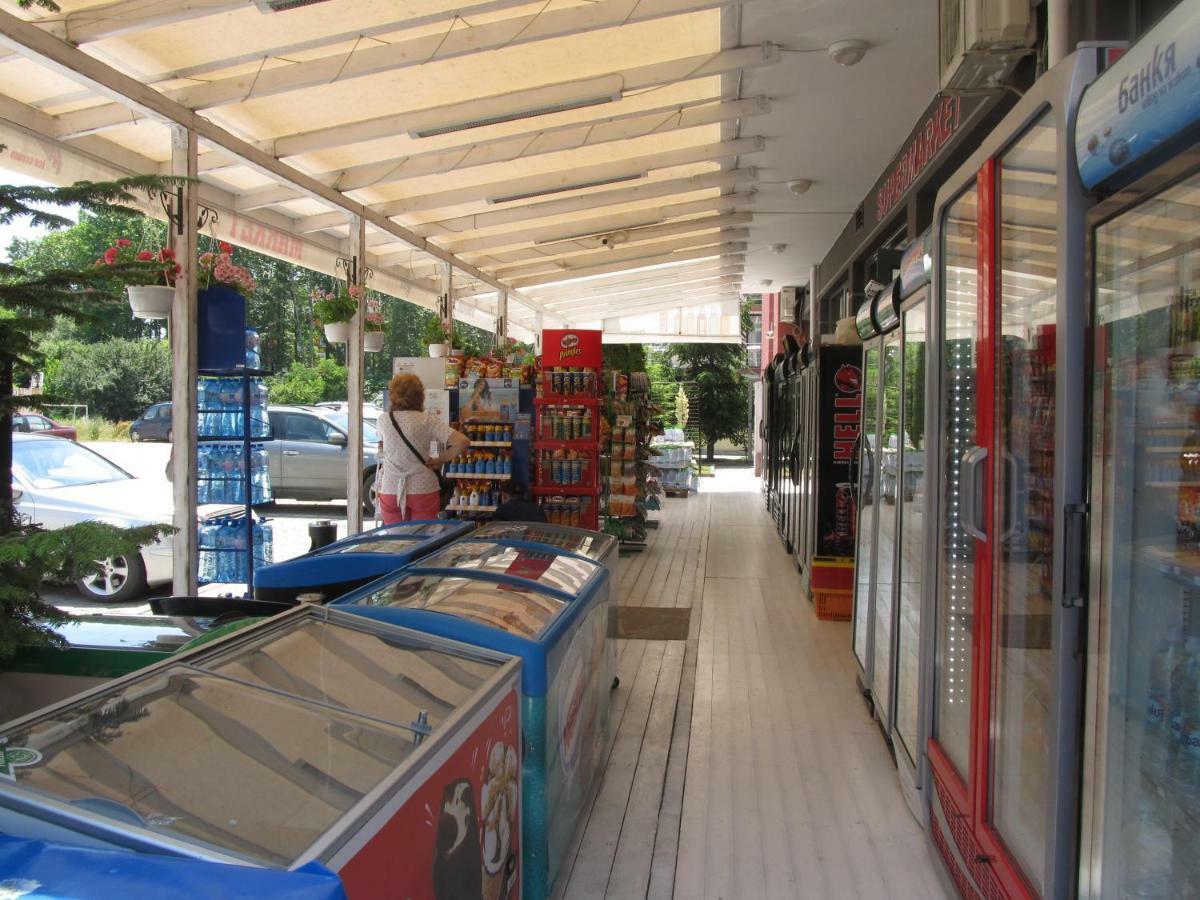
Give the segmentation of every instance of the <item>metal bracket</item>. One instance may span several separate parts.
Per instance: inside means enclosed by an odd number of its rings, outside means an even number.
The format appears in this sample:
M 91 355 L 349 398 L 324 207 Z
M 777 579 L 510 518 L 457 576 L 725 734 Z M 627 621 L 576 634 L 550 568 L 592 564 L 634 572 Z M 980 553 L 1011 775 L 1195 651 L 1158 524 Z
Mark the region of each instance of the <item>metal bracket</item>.
M 176 235 L 182 236 L 184 232 L 184 201 L 183 190 L 182 186 L 172 191 L 163 189 L 147 189 L 147 198 L 152 202 L 157 199 L 170 223 L 174 227 Z M 219 220 L 218 212 L 205 206 L 200 205 L 197 223 L 197 230 L 201 230 L 210 223 L 215 225 Z
M 433 728 L 428 724 L 429 714 L 427 710 L 420 710 L 417 719 L 409 724 L 409 728 L 416 732 L 413 739 L 414 746 L 421 744 L 425 737 L 432 734 Z
M 341 270 L 345 271 L 347 280 L 349 284 L 353 285 L 357 283 L 357 275 L 358 259 L 356 255 L 351 257 L 338 257 L 335 262 L 335 270 Z

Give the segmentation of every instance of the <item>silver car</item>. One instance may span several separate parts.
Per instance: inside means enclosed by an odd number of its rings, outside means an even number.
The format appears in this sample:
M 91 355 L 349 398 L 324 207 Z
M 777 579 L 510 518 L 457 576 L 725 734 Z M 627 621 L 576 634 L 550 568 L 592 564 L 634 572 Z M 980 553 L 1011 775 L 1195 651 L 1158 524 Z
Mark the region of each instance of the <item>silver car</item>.
M 275 498 L 324 501 L 344 499 L 346 494 L 346 472 L 348 423 L 346 414 L 319 407 L 269 406 L 268 413 L 272 429 L 272 439 L 265 444 L 269 457 L 271 484 Z M 364 511 L 369 515 L 374 513 L 376 472 L 378 465 L 378 435 L 372 422 L 364 421 L 363 478 Z
M 17 512 L 49 531 L 87 521 L 99 521 L 124 528 L 172 523 L 173 500 L 169 483 L 138 479 L 94 451 L 68 439 L 28 434 L 13 434 L 13 486 Z M 84 597 L 97 601 L 124 602 L 138 598 L 149 588 L 170 582 L 172 575 L 172 541 L 169 535 L 152 544 L 142 547 L 140 553 L 127 557 L 122 556 L 103 561 L 101 573 L 77 581 L 77 588 Z M 204 507 L 203 514 L 218 515 L 236 511 L 235 507 Z

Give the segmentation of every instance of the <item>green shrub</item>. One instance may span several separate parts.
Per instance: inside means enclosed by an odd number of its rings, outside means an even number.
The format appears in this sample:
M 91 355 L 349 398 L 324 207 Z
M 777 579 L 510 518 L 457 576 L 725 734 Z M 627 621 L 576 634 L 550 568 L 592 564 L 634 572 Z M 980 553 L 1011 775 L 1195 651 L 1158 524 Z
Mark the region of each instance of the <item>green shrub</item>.
M 70 340 L 49 342 L 44 348 L 47 358 L 44 392 L 50 400 L 86 404 L 91 417 L 116 421 L 133 420 L 152 404 L 169 398 L 171 393 L 171 358 L 167 342 L 158 340 L 132 340 L 116 338 L 91 345 Z
M 98 417 L 70 419 L 58 419 L 63 424 L 67 424 L 76 428 L 78 441 L 130 441 L 130 421 L 115 422 Z
M 268 380 L 270 403 L 292 405 L 308 405 L 327 400 L 345 400 L 347 396 L 347 369 L 335 360 L 326 358 L 313 367 L 306 366 L 300 363 L 293 363 L 287 371 L 277 374 Z

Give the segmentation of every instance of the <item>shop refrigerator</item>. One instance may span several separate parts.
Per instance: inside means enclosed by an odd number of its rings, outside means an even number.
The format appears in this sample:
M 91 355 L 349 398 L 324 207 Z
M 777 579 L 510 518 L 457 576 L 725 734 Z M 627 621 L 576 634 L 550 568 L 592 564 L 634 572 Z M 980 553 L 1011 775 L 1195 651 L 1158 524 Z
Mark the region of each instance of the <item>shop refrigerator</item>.
M 461 540 L 389 579 L 369 585 L 337 601 L 336 608 L 521 657 L 522 663 L 521 721 L 525 739 L 522 767 L 524 834 L 524 897 L 537 899 L 548 895 L 572 835 L 585 814 L 601 776 L 610 727 L 610 692 L 615 676 L 616 650 L 615 591 L 604 565 L 551 547 L 511 546 L 480 540 Z
M 802 582 L 809 592 L 819 618 L 843 621 L 850 620 L 852 607 L 856 517 L 853 490 L 858 470 L 856 453 L 863 395 L 862 348 L 858 345 L 823 344 L 818 348 L 815 362 L 808 367 L 811 388 L 809 418 L 802 414 L 800 420 L 813 422 L 813 442 L 810 458 L 809 534 L 804 557 L 800 560 Z
M 470 532 L 474 526 L 471 522 L 452 520 L 431 520 L 395 523 L 346 537 L 302 556 L 264 568 L 256 575 L 255 600 L 292 604 L 303 594 L 320 595 L 321 600 L 331 600 L 373 580 L 391 573 Z
M 350 898 L 476 896 L 515 898 L 520 891 L 519 660 L 319 606 L 307 604 L 6 725 L 0 733 L 6 787 L 0 794 L 0 832 L 16 838 L 294 871 L 315 862 L 339 874 Z
M 616 591 L 619 584 L 619 542 L 617 538 L 606 533 L 568 526 L 545 523 L 517 522 L 492 522 L 484 525 L 465 537 L 472 540 L 487 540 L 505 543 L 517 542 L 556 548 L 581 556 L 599 563 L 607 568 L 612 589 Z
M 1085 217 L 1091 202 L 1076 176 L 1072 146 L 1080 97 L 1105 60 L 1105 50 L 1086 46 L 1039 79 L 939 192 L 934 215 L 936 315 L 930 317 L 931 374 L 938 390 L 930 409 L 927 479 L 939 492 L 929 514 L 925 587 L 934 602 L 928 758 L 931 769 L 930 832 L 949 872 L 963 896 L 1064 898 L 1074 892 L 1078 845 L 1084 616 L 1075 590 L 1084 490 Z
M 1200 56 L 1200 3 L 1182 3 L 1084 94 L 1076 136 L 1076 153 L 1082 178 L 1106 198 L 1092 209 L 1087 220 L 1091 267 L 1089 322 L 1090 366 L 1088 577 L 1075 593 L 1089 613 L 1080 892 L 1081 897 L 1194 897 L 1200 895 L 1200 545 L 1200 86 L 1194 61 Z M 1141 71 L 1153 72 L 1154 104 L 1121 104 L 1121 93 L 1139 85 Z M 1190 79 L 1173 77 L 1190 68 Z

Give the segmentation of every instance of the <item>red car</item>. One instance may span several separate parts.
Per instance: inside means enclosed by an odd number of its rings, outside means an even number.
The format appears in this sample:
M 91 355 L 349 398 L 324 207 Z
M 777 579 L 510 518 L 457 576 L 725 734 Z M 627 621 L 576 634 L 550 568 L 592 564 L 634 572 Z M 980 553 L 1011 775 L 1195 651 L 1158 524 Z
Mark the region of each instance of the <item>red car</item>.
M 72 426 L 60 424 L 41 414 L 29 412 L 21 412 L 13 414 L 12 421 L 12 431 L 17 432 L 39 434 L 68 438 L 72 440 L 77 439 L 77 430 Z

